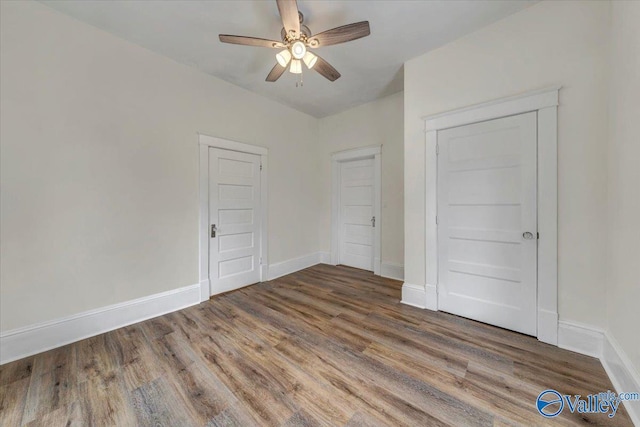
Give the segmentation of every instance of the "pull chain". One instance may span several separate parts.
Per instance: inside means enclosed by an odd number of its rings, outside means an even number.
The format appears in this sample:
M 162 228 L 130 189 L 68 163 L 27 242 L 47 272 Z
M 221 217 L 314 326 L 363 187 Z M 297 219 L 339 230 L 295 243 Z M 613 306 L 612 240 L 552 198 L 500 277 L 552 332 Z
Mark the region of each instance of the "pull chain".
M 303 87 L 303 74 L 301 71 L 300 76 L 300 81 L 298 82 L 296 82 L 296 87 Z

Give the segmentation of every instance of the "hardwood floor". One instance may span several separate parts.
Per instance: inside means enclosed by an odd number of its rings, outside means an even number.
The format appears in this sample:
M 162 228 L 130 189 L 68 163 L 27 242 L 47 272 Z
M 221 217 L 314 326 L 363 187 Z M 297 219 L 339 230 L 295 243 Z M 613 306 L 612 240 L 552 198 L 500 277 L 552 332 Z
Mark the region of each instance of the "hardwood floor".
M 205 303 L 2 366 L 0 370 L 0 426 L 164 425 L 169 426 L 300 426 L 323 425 L 369 426 L 514 425 L 632 425 L 622 405 L 616 416 L 571 414 L 566 408 L 558 418 L 547 420 L 538 414 L 534 403 L 539 392 L 551 387 L 563 393 L 585 395 L 614 389 L 598 360 L 550 346 L 529 337 L 443 313 L 422 310 L 399 304 L 401 283 L 351 268 L 319 265 L 291 275 L 216 297 Z

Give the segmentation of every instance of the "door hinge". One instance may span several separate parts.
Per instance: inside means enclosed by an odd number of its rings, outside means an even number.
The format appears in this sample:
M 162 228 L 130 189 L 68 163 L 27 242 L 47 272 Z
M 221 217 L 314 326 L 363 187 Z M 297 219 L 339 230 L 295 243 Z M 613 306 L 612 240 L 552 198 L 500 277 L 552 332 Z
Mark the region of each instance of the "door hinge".
M 262 265 L 262 257 L 260 257 L 259 260 L 259 264 Z
M 436 144 L 436 155 L 439 155 L 439 144 Z
M 435 221 L 436 225 L 438 225 L 438 217 L 436 214 Z
M 540 237 L 540 236 L 539 232 L 535 233 L 537 234 L 537 239 L 541 238 Z
M 260 171 L 264 170 L 263 169 L 263 166 L 261 162 L 260 164 Z

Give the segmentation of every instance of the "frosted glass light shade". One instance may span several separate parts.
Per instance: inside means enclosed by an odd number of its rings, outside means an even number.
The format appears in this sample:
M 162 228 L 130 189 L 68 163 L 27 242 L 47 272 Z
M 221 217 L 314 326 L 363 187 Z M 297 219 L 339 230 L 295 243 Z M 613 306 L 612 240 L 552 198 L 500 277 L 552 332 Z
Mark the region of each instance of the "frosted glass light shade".
M 311 70 L 317 61 L 317 56 L 312 53 L 308 51 L 307 51 L 303 59 L 304 62 L 310 70 Z
M 305 55 L 307 51 L 306 47 L 304 43 L 300 41 L 295 41 L 291 46 L 291 53 L 294 59 L 302 59 Z
M 285 49 L 276 55 L 276 59 L 277 61 L 282 67 L 286 67 L 289 62 L 290 61 L 292 56 L 288 49 Z
M 294 74 L 301 74 L 302 72 L 301 60 L 293 59 L 291 62 L 290 68 L 289 71 Z

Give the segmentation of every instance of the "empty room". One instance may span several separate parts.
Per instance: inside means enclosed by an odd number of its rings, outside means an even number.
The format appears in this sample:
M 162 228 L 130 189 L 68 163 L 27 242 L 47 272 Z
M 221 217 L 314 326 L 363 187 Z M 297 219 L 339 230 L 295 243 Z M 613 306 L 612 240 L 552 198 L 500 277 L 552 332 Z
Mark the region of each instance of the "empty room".
M 0 426 L 367 426 L 640 426 L 640 1 L 436 0 L 0 0 Z

